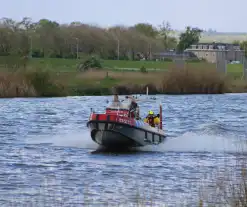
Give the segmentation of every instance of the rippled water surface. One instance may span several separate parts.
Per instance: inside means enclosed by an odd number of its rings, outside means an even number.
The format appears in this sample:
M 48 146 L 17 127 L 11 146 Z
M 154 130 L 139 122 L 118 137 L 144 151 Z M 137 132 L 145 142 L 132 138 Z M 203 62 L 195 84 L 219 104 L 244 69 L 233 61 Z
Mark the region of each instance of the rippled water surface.
M 235 165 L 235 156 L 241 144 L 247 137 L 247 108 L 246 103 L 247 95 L 239 94 L 232 95 L 162 96 L 157 96 L 157 103 L 147 102 L 140 104 L 142 116 L 150 109 L 158 111 L 158 102 L 162 102 L 164 111 L 163 120 L 164 127 L 169 137 L 164 144 L 158 146 L 141 148 L 134 152 L 118 153 L 92 153 L 97 149 L 97 145 L 91 141 L 86 123 L 92 106 L 96 111 L 103 111 L 111 97 L 76 97 L 41 99 L 0 99 L 0 206 L 82 206 L 86 203 L 95 204 L 95 206 L 125 204 L 129 207 L 131 203 L 136 203 L 138 199 L 153 201 L 160 205 L 178 206 L 179 203 L 192 205 L 198 202 L 201 186 L 213 180 L 220 168 L 226 165 L 230 167 Z

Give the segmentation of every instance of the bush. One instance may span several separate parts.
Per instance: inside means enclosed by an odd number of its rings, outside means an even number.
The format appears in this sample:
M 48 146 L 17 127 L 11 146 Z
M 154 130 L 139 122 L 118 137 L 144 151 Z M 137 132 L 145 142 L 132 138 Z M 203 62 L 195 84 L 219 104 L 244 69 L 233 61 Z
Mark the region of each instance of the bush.
M 79 96 L 90 95 L 100 96 L 101 95 L 107 95 L 111 94 L 111 92 L 109 88 L 95 87 L 89 87 L 91 88 L 83 86 L 81 87 L 75 88 L 73 91 L 73 95 Z
M 140 68 L 140 72 L 145 73 L 147 73 L 147 69 L 143 66 Z
M 164 58 L 163 61 L 168 62 L 173 62 L 173 59 L 171 58 Z
M 5 56 L 0 59 L 0 65 L 7 69 L 8 69 L 9 72 L 15 72 L 19 70 L 20 68 L 24 68 L 25 69 L 29 61 L 29 60 L 28 56 L 21 56 L 15 55 L 11 55 L 9 56 Z
M 0 97 L 3 98 L 22 97 L 35 97 L 37 96 L 36 91 L 33 86 L 29 85 L 24 79 L 23 75 L 18 73 L 1 73 L 0 78 Z
M 165 76 L 163 80 L 162 86 L 163 92 L 164 92 L 168 94 L 220 94 L 225 92 L 226 90 L 226 86 L 224 77 L 220 74 L 217 71 L 208 69 L 208 70 L 193 69 L 189 69 L 185 68 L 187 69 L 173 69 L 168 72 Z
M 78 67 L 79 71 L 86 71 L 91 68 L 98 68 L 96 69 L 102 68 L 102 65 L 100 59 L 93 56 L 80 63 Z
M 196 58 L 192 59 L 189 59 L 185 61 L 189 63 L 194 63 L 192 62 L 196 63 L 203 62 L 207 62 L 204 58 L 200 59 Z
M 66 95 L 64 88 L 64 87 L 58 84 L 53 81 L 49 72 L 47 71 L 31 71 L 33 72 L 29 72 L 25 73 L 25 79 L 28 84 L 34 87 L 34 88 L 36 92 L 37 96 L 44 97 L 48 97 L 61 96 Z

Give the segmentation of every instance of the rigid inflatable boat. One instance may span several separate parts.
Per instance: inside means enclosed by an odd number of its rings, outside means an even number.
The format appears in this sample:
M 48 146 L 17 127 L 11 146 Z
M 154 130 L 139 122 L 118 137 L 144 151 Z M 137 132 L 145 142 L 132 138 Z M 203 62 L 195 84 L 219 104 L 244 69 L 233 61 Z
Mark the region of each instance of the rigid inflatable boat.
M 126 103 L 114 104 L 114 103 L 106 108 L 105 113 L 96 113 L 93 111 L 91 111 L 87 125 L 91 132 L 91 137 L 93 141 L 97 143 L 101 146 L 108 148 L 122 148 L 139 147 L 149 145 L 156 145 L 162 143 L 166 137 L 163 129 L 162 128 L 162 107 L 160 104 L 160 110 L 159 114 L 160 118 L 160 125 L 157 127 L 152 127 L 147 123 L 137 117 L 131 117 L 129 112 L 130 110 L 130 103 Z

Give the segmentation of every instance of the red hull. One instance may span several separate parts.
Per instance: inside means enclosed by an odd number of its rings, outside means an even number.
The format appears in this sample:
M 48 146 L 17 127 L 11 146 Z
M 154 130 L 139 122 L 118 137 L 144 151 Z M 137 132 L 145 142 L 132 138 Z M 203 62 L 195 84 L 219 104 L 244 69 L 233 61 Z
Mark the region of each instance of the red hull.
M 127 124 L 131 126 L 134 126 L 135 124 L 135 119 L 123 116 L 121 116 L 114 114 L 108 113 L 110 114 L 98 114 L 92 113 L 89 119 L 89 121 L 97 121 L 95 120 L 99 121 L 114 122 L 121 124 Z
M 119 109 L 117 108 L 107 108 L 105 114 L 92 113 L 89 118 L 87 125 L 91 131 L 91 138 L 97 143 L 106 147 L 126 147 L 143 146 L 151 144 L 158 144 L 164 141 L 166 136 L 163 130 L 152 127 L 148 124 L 141 120 L 136 120 L 135 118 L 129 117 L 129 110 L 124 108 Z

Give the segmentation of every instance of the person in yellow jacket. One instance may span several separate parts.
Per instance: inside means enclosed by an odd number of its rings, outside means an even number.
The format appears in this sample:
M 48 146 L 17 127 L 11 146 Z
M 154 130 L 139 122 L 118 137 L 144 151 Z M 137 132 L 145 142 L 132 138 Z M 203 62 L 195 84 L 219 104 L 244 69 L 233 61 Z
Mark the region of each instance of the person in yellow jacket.
M 148 115 L 144 120 L 144 122 L 148 123 L 149 125 L 153 127 L 158 126 L 159 126 L 160 122 L 160 120 L 159 115 L 154 116 L 154 112 L 153 111 L 149 111 Z

